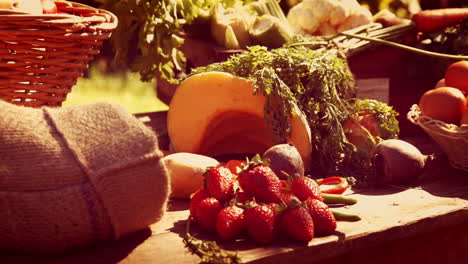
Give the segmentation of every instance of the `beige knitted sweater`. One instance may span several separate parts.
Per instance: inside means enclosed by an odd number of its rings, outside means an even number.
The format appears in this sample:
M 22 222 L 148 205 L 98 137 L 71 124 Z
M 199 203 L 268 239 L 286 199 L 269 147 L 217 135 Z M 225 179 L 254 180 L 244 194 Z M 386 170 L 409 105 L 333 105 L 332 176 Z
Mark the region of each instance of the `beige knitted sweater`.
M 44 252 L 62 250 L 104 240 L 116 239 L 124 235 L 143 228 L 159 220 L 165 211 L 169 193 L 169 180 L 164 166 L 160 160 L 162 154 L 158 147 L 157 136 L 148 128 L 127 111 L 118 105 L 105 102 L 66 108 L 44 108 L 38 109 L 23 107 L 0 101 L 0 249 Z

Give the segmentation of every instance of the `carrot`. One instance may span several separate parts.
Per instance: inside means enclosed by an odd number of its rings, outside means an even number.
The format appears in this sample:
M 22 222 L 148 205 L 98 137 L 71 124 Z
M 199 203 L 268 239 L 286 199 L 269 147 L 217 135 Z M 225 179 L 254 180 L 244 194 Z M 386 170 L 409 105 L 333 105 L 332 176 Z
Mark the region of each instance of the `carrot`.
M 429 32 L 433 32 L 458 23 L 465 18 L 468 18 L 468 8 L 445 8 L 443 9 L 438 9 L 424 10 L 417 13 L 413 15 L 412 20 L 416 23 L 416 28 L 419 32 L 423 32 L 425 33 Z
M 376 24 L 377 23 L 381 23 L 384 27 L 389 27 L 397 25 L 409 23 L 410 21 L 409 19 L 397 17 L 398 16 L 382 16 L 375 19 Z

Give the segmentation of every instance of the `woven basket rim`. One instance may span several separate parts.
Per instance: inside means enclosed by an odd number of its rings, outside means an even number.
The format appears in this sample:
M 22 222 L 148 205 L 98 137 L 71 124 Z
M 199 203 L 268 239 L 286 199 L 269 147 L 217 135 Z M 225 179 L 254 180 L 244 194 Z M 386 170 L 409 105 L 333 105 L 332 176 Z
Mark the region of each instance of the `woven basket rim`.
M 413 104 L 410 110 L 407 115 L 408 120 L 412 122 L 412 123 L 421 127 L 427 132 L 433 133 L 447 138 L 460 139 L 464 140 L 468 142 L 468 125 L 458 126 L 453 124 L 449 124 L 432 118 L 426 115 L 422 114 L 421 110 L 417 104 Z
M 93 28 L 100 30 L 112 30 L 116 28 L 118 23 L 118 18 L 110 11 L 98 8 L 92 7 L 88 5 L 71 1 L 59 1 L 53 0 L 56 4 L 60 12 L 61 11 L 68 11 L 82 14 L 84 16 L 76 15 L 71 13 L 57 14 L 32 14 L 24 12 L 19 9 L 0 9 L 0 19 L 8 19 L 8 21 L 14 23 L 15 20 L 20 21 L 20 20 L 31 23 L 37 23 L 62 26 L 67 25 L 95 23 L 99 23 L 98 25 L 94 25 Z
M 100 50 L 103 41 L 109 39 L 113 30 L 118 26 L 118 19 L 112 12 L 83 4 L 70 1 L 63 1 L 53 0 L 57 5 L 58 11 L 66 14 L 30 14 L 20 10 L 0 10 L 0 66 L 3 78 L 0 78 L 0 99 L 16 104 L 27 106 L 38 107 L 46 105 L 51 106 L 60 106 L 70 92 L 78 77 L 82 76 L 89 63 Z

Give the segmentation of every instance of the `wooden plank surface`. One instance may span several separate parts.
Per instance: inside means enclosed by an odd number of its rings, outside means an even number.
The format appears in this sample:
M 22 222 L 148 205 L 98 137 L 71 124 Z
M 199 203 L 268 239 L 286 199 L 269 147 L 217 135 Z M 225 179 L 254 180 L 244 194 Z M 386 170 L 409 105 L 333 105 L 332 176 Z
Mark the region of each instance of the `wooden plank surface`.
M 361 215 L 362 220 L 358 222 L 339 222 L 337 230 L 333 235 L 314 238 L 308 245 L 287 241 L 276 241 L 265 248 L 250 241 L 241 241 L 221 243 L 222 247 L 229 250 L 237 250 L 243 262 L 250 263 L 324 263 L 348 254 L 350 259 L 363 249 L 391 244 L 395 255 L 409 246 L 415 247 L 412 251 L 417 252 L 421 245 L 394 246 L 421 236 L 435 235 L 427 238 L 426 242 L 433 240 L 440 243 L 440 235 L 436 235 L 441 230 L 447 230 L 442 234 L 466 232 L 461 238 L 451 237 L 448 243 L 453 246 L 448 250 L 441 251 L 435 247 L 432 252 L 419 252 L 435 257 L 443 255 L 447 258 L 453 256 L 464 263 L 461 258 L 468 261 L 468 255 L 453 252 L 458 246 L 467 249 L 468 243 L 466 236 L 468 220 L 468 176 L 450 172 L 443 178 L 431 179 L 417 187 L 405 189 L 389 187 L 375 192 L 352 193 L 348 195 L 358 198 L 359 203 L 343 208 L 336 208 L 334 210 Z M 147 229 L 115 242 L 101 244 L 93 247 L 72 251 L 62 255 L 48 256 L 41 256 L 17 254 L 4 254 L 0 263 L 160 263 L 197 263 L 199 258 L 188 253 L 184 247 L 182 239 L 188 214 L 188 201 L 171 200 L 169 210 L 161 221 L 152 225 Z M 385 261 L 387 255 L 373 256 L 373 260 Z M 373 263 L 362 260 L 350 263 Z M 214 237 L 204 235 L 202 238 L 213 239 Z M 196 225 L 191 229 L 198 234 Z M 425 263 L 437 263 L 429 260 Z
M 285 240 L 278 240 L 267 246 L 261 246 L 249 240 L 241 240 L 233 242 L 224 242 L 220 244 L 226 250 L 238 251 L 241 260 L 245 263 L 361 263 L 441 263 L 468 263 L 468 173 L 452 169 L 442 155 L 423 176 L 412 186 L 403 187 L 389 186 L 375 191 L 365 190 L 355 190 L 346 194 L 358 199 L 358 203 L 351 206 L 335 208 L 335 210 L 360 215 L 362 220 L 358 222 L 339 222 L 336 232 L 332 235 L 314 238 L 308 245 Z M 0 253 L 0 263 L 198 263 L 199 258 L 189 253 L 184 246 L 183 239 L 188 211 L 188 201 L 180 200 L 171 200 L 167 212 L 161 221 L 141 231 L 113 242 L 105 242 L 85 248 L 73 250 L 59 255 L 29 255 L 18 253 Z M 430 138 L 420 135 L 409 140 L 428 153 L 439 151 Z M 165 118 L 165 113 L 156 113 L 149 116 L 142 115 L 138 116 L 152 127 L 162 124 L 156 121 Z M 191 230 L 201 238 L 210 239 L 216 238 L 199 231 L 195 224 Z M 160 127 L 160 145 L 168 145 L 164 129 Z

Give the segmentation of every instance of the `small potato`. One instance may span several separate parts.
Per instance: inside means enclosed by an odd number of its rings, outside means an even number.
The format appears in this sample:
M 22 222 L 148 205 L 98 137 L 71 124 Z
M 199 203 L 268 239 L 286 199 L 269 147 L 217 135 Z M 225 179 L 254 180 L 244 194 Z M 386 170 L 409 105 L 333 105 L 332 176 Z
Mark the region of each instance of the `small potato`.
M 220 163 L 215 159 L 207 156 L 190 153 L 180 152 L 167 155 L 162 160 L 166 167 L 171 181 L 171 198 L 189 199 L 191 194 L 203 187 L 203 174 L 206 170 L 207 167 L 216 166 Z

